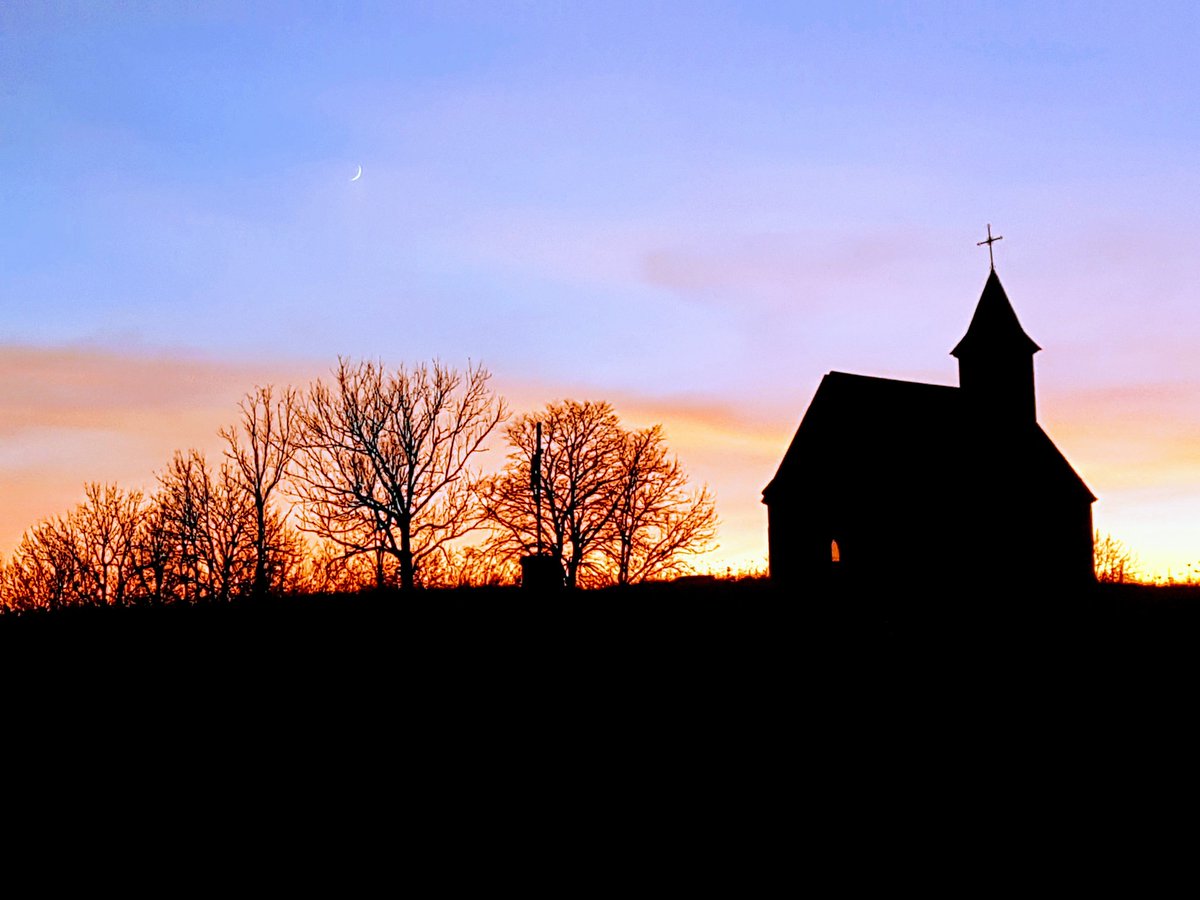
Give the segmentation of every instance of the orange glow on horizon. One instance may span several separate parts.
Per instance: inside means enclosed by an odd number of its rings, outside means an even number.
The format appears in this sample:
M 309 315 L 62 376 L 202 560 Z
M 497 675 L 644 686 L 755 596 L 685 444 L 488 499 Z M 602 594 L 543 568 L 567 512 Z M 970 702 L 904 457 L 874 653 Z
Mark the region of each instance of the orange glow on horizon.
M 217 461 L 223 451 L 216 430 L 234 419 L 239 398 L 257 383 L 302 384 L 327 374 L 329 365 L 292 362 L 260 365 L 158 355 L 119 354 L 96 349 L 8 346 L 0 356 L 0 552 L 10 554 L 24 532 L 39 521 L 66 512 L 80 500 L 86 481 L 112 482 L 128 489 L 151 490 L 174 450 L 195 447 Z M 1194 394 L 1187 385 L 1149 385 L 1127 388 L 1051 393 L 1041 402 L 1044 427 L 1100 499 L 1094 508 L 1095 528 L 1122 541 L 1137 555 L 1146 578 L 1183 578 L 1200 555 L 1200 420 L 1191 406 Z M 694 397 L 658 397 L 508 380 L 497 374 L 494 385 L 518 415 L 564 397 L 610 400 L 627 428 L 663 424 L 670 450 L 681 459 L 695 487 L 706 483 L 715 493 L 721 523 L 716 548 L 692 560 L 697 570 L 716 574 L 765 570 L 767 563 L 766 514 L 760 492 L 774 474 L 808 402 L 806 397 L 793 409 L 739 408 Z M 500 435 L 479 462 L 490 469 L 501 467 L 508 452 Z

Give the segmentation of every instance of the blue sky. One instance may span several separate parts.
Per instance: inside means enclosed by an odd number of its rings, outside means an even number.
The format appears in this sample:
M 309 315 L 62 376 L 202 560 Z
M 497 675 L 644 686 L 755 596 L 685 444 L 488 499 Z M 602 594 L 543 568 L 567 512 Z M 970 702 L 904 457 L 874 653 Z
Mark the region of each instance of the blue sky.
M 77 4 L 9 2 L 0 9 L 0 340 L 14 353 L 75 351 L 134 366 L 171 357 L 263 376 L 328 369 L 338 354 L 399 361 L 482 359 L 515 394 L 534 403 L 568 395 L 610 398 L 695 438 L 675 443 L 716 490 L 737 558 L 765 554 L 765 521 L 756 500 L 821 375 L 831 369 L 955 383 L 949 351 L 965 329 L 987 272 L 986 252 L 973 246 L 994 223 L 998 269 L 1026 329 L 1046 349 L 1038 358 L 1040 418 L 1099 496 L 1096 520 L 1161 568 L 1200 554 L 1200 362 L 1200 314 L 1190 272 L 1197 237 L 1200 11 L 1186 3 L 760 3 Z M 754 453 L 701 438 L 684 414 L 763 433 Z M 47 443 L 36 423 L 10 436 L 8 458 L 21 460 Z M 132 471 L 98 459 L 93 479 Z M 221 419 L 198 435 L 177 434 L 178 445 L 206 441 Z M 127 461 L 137 430 L 120 435 Z M 140 472 L 162 464 L 133 455 Z

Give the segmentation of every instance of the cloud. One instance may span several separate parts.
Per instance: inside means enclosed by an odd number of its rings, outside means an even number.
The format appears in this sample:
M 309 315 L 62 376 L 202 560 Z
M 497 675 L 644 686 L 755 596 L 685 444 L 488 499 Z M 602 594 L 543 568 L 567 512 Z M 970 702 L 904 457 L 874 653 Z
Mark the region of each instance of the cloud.
M 1200 485 L 1200 385 L 1183 382 L 1149 382 L 1049 393 L 1040 402 L 1044 426 L 1071 458 L 1078 461 L 1085 479 L 1094 482 L 1094 491 L 1140 489 L 1172 485 Z
M 216 429 L 235 420 L 238 400 L 257 384 L 297 382 L 306 370 L 302 364 L 278 362 L 228 362 L 180 353 L 120 353 L 97 347 L 40 347 L 12 344 L 0 346 L 0 552 L 10 552 L 24 530 L 42 519 L 63 513 L 82 497 L 82 486 L 89 481 L 114 482 L 128 488 L 154 489 L 154 473 L 164 468 L 174 450 L 195 447 L 215 458 L 222 452 Z
M 698 301 L 738 298 L 777 310 L 828 306 L 887 275 L 892 277 L 909 266 L 921 239 L 908 235 L 903 239 L 884 233 L 833 234 L 797 231 L 789 233 L 742 233 L 649 249 L 641 256 L 641 275 L 650 284 Z

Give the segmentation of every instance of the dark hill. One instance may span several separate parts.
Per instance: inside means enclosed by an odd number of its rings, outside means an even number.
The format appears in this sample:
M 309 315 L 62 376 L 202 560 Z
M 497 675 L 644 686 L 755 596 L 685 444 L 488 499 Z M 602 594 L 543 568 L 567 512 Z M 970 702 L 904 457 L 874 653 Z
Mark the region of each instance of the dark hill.
M 710 667 L 727 664 L 749 669 L 861 654 L 891 656 L 900 647 L 946 653 L 965 643 L 980 648 L 1056 643 L 1066 652 L 1090 642 L 1192 641 L 1200 627 L 1200 588 L 1102 585 L 1072 594 L 1047 594 L 1034 589 L 991 593 L 983 583 L 935 594 L 918 585 L 861 594 L 837 587 L 804 595 L 775 591 L 766 580 L 694 580 L 538 596 L 507 587 L 284 597 L 260 603 L 142 608 L 80 608 L 0 616 L 0 649 L 10 659 L 30 653 L 101 655 L 113 659 L 159 656 L 164 664 L 186 660 L 270 665 L 276 661 L 303 661 L 304 666 L 386 664 L 451 666 L 458 672 L 535 667 L 569 669 L 593 661 L 620 677 L 622 665 Z

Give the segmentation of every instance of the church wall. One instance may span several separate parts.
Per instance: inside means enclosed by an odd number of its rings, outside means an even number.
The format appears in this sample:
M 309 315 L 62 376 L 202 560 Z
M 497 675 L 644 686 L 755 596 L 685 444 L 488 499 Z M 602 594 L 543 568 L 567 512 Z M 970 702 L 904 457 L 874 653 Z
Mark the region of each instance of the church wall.
M 1081 498 L 1049 494 L 1038 497 L 1025 497 L 1023 503 L 1011 509 L 1008 515 L 999 520 L 1006 538 L 1001 544 L 1011 557 L 1011 573 L 1006 579 L 1025 586 L 1040 586 L 1056 588 L 1086 584 L 1094 581 L 1091 505 Z
M 821 499 L 810 495 L 806 503 L 783 495 L 775 499 L 768 509 L 769 576 L 774 583 L 791 588 L 824 587 L 834 571 L 831 552 L 833 540 L 837 540 L 842 559 L 837 568 L 844 570 L 851 562 L 856 551 L 854 540 L 837 522 L 837 518 Z
M 1057 541 L 1058 563 L 1048 577 L 1066 584 L 1085 584 L 1095 582 L 1092 513 L 1090 504 L 1080 503 L 1065 508 L 1057 524 Z
M 975 591 L 984 587 L 1080 584 L 1092 580 L 1091 506 L 1077 498 L 1018 490 L 1011 484 L 991 497 L 964 496 L 957 491 L 921 490 L 914 486 L 882 500 L 851 493 L 819 499 L 809 494 L 807 505 L 793 504 L 779 496 L 768 510 L 770 576 L 777 584 L 799 587 L 822 585 L 835 573 L 841 582 L 886 587 L 900 584 L 924 586 L 930 589 Z M 831 564 L 830 541 L 838 542 L 841 559 L 836 565 Z

